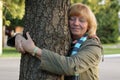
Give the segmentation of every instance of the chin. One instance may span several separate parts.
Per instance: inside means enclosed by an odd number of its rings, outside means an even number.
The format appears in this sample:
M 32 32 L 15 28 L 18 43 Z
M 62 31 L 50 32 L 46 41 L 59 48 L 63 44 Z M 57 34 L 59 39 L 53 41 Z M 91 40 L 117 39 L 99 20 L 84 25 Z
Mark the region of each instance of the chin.
M 79 34 L 75 33 L 77 34 L 73 33 L 74 36 L 78 36 L 82 34 Z
M 80 35 L 80 33 L 76 31 L 72 32 L 73 35 Z

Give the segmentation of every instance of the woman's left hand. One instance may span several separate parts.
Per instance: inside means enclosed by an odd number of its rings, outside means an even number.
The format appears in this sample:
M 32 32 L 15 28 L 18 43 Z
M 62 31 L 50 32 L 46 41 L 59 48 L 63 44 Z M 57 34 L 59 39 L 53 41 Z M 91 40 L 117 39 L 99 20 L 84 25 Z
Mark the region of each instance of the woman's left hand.
M 26 33 L 27 39 L 21 42 L 22 44 L 22 46 L 24 50 L 32 55 L 33 55 L 34 51 L 35 46 L 36 47 L 31 37 L 28 32 Z

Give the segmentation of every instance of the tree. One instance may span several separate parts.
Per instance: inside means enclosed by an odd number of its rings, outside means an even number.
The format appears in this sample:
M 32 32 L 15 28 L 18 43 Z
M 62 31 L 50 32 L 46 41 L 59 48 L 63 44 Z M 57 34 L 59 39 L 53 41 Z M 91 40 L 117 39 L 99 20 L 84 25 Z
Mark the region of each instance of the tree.
M 2 5 L 3 5 L 2 1 L 0 1 L 0 55 L 2 55 Z
M 60 54 L 61 55 L 66 55 L 66 54 L 68 51 L 70 46 L 70 42 L 71 40 L 69 31 L 68 26 L 68 22 L 67 13 L 70 3 L 70 1 L 68 0 L 26 0 L 25 4 L 26 4 L 25 12 L 26 11 L 24 18 L 24 35 L 28 30 L 32 38 L 38 47 L 48 49 L 55 52 Z M 21 56 L 20 71 L 20 73 L 19 80 L 61 80 L 61 75 L 57 75 L 46 71 L 44 71 L 39 68 L 40 62 L 40 60 L 28 54 L 25 54 Z
M 102 43 L 114 43 L 118 42 L 119 33 L 118 28 L 118 13 L 120 6 L 118 4 L 118 0 L 106 0 L 106 4 L 102 5 L 98 5 L 100 6 L 99 11 L 99 13 L 96 13 L 97 20 L 98 22 L 98 34 L 101 39 Z
M 3 19 L 4 21 L 3 25 L 5 25 L 9 26 L 11 22 L 9 22 L 13 19 L 17 19 L 15 18 L 22 19 L 24 15 L 25 10 L 24 12 L 25 5 L 24 1 L 25 3 L 25 0 L 2 0 L 3 4 Z
M 16 19 L 18 22 L 18 18 L 19 19 L 19 23 L 23 23 L 22 22 L 20 19 L 22 19 L 24 15 L 25 2 L 24 4 L 24 1 L 26 0 L 0 0 L 1 1 L 3 5 L 2 10 L 3 15 L 2 16 L 3 20 L 2 18 L 3 21 L 2 26 L 3 30 L 2 28 L 2 38 L 3 36 L 2 41 L 2 45 L 3 43 L 2 47 L 4 47 L 4 43 L 7 43 L 3 41 L 7 41 L 5 39 L 5 27 L 11 26 L 9 27 L 11 28 L 16 27 L 12 25 L 14 25 L 15 22 L 16 24 Z M 17 26 L 22 26 L 18 24 L 17 24 Z M 14 23 L 13 22 L 14 20 Z

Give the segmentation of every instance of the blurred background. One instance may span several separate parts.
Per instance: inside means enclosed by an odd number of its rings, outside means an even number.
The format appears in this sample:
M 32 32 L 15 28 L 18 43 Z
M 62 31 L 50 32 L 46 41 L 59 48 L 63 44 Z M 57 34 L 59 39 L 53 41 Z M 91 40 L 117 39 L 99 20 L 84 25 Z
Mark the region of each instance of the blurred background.
M 78 2 L 80 2 L 86 4 L 91 8 L 95 15 L 97 19 L 98 25 L 97 35 L 99 36 L 103 45 L 104 51 L 104 55 L 114 55 L 114 54 L 119 57 L 120 51 L 120 0 L 71 0 L 71 4 Z M 7 40 L 12 37 L 17 33 L 22 33 L 24 29 L 24 24 L 23 20 L 25 12 L 25 0 L 0 0 L 0 58 L 18 58 L 19 61 L 20 55 L 16 50 L 14 47 L 11 47 L 6 44 Z M 17 68 L 19 66 L 18 64 Z M 110 79 L 105 79 L 108 80 Z M 113 79 L 116 80 L 118 79 Z M 119 61 L 118 59 L 117 61 Z

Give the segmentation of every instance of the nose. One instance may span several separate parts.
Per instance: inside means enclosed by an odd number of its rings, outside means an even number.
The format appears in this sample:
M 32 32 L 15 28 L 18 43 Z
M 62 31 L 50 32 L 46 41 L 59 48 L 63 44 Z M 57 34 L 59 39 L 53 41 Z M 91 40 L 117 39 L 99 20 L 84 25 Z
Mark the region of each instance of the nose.
M 74 25 L 79 25 L 80 23 L 78 19 L 77 18 L 74 22 Z

